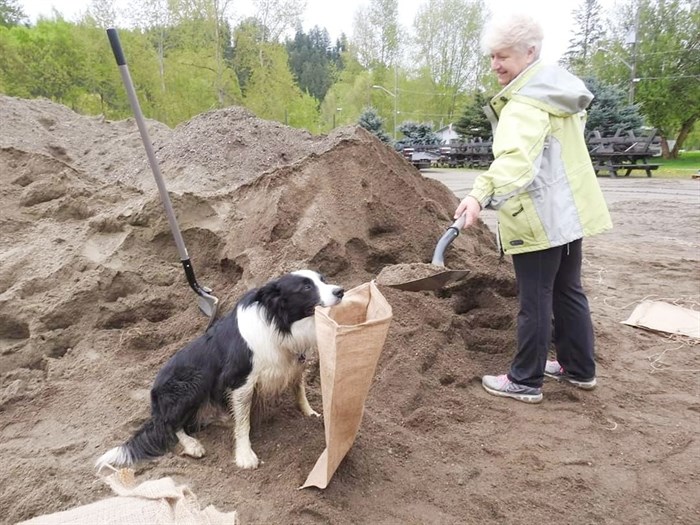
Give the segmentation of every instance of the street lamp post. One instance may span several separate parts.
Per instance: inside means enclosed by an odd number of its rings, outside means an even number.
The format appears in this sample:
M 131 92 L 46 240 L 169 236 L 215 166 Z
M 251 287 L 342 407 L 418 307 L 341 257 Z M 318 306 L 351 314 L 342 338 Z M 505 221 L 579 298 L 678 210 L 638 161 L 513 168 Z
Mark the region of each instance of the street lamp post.
M 397 125 L 397 96 L 395 92 L 392 92 L 382 86 L 378 85 L 372 85 L 371 87 L 374 89 L 379 89 L 383 91 L 392 96 L 394 100 L 393 121 L 393 138 L 394 142 L 396 141 Z

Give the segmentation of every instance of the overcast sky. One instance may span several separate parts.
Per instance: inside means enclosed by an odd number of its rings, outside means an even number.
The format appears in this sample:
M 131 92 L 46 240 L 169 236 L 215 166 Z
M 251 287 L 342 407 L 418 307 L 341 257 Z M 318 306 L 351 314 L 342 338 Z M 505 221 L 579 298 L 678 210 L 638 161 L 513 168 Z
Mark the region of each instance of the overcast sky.
M 582 0 L 487 0 L 487 5 L 492 9 L 521 7 L 527 4 L 528 11 L 541 20 L 545 33 L 542 58 L 548 62 L 556 62 L 566 49 L 571 36 L 572 20 L 572 11 L 580 4 Z M 327 29 L 333 40 L 344 32 L 351 37 L 354 14 L 359 5 L 367 5 L 369 1 L 333 0 L 306 0 L 307 8 L 303 15 L 304 30 L 308 30 L 316 25 Z M 24 11 L 34 22 L 39 15 L 51 16 L 53 7 L 68 20 L 73 20 L 79 17 L 90 4 L 90 0 L 18 0 Z M 411 27 L 419 5 L 427 2 L 427 0 L 398 0 L 400 23 L 407 27 Z M 253 13 L 252 2 L 248 0 L 233 0 L 231 13 L 236 19 Z M 117 6 L 128 4 L 127 0 L 115 0 Z

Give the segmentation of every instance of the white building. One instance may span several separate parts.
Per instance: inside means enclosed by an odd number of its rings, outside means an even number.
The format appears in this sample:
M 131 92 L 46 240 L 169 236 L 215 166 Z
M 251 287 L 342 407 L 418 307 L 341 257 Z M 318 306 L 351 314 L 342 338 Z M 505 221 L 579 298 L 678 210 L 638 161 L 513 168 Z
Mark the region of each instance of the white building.
M 450 144 L 450 141 L 459 139 L 459 135 L 453 128 L 453 123 L 451 123 L 446 126 L 435 131 L 435 135 L 438 137 L 442 144 Z

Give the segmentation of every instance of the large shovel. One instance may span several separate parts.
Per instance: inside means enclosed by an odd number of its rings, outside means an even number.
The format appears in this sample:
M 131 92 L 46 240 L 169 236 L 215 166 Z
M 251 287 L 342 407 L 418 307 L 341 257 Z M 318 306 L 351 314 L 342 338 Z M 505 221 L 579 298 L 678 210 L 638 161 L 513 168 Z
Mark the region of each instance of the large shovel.
M 189 285 L 198 294 L 198 304 L 201 311 L 210 318 L 209 325 L 211 325 L 215 319 L 218 307 L 219 299 L 211 294 L 212 289 L 198 283 L 186 248 L 178 224 L 153 148 L 134 88 L 116 29 L 111 28 L 107 30 L 107 35 L 119 69 L 141 136 L 166 214 Z
M 391 277 L 382 282 L 382 274 L 387 275 L 391 275 L 391 268 L 389 267 L 384 269 L 377 280 L 380 284 L 406 291 L 423 291 L 438 290 L 452 283 L 460 280 L 467 276 L 470 270 L 449 270 L 445 268 L 444 258 L 445 250 L 454 240 L 459 234 L 464 225 L 466 218 L 463 214 L 454 223 L 450 225 L 437 242 L 430 265 L 412 265 L 419 267 L 418 269 L 429 272 L 429 275 L 411 280 L 398 282 L 392 282 Z

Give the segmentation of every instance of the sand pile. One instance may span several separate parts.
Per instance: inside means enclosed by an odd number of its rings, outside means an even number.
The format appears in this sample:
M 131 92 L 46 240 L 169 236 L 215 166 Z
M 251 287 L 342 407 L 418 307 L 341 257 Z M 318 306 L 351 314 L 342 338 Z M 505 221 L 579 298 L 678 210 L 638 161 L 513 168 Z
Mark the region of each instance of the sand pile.
M 148 414 L 148 390 L 160 363 L 207 325 L 187 285 L 135 124 L 79 116 L 64 107 L 42 100 L 27 101 L 0 96 L 0 322 L 0 428 L 4 428 L 3 467 L 0 477 L 0 513 L 13 521 L 91 501 L 105 495 L 91 467 L 100 452 L 124 439 Z M 437 240 L 449 224 L 458 200 L 444 185 L 423 177 L 400 156 L 360 128 L 342 128 L 323 138 L 256 118 L 238 107 L 203 114 L 173 130 L 152 121 L 148 125 L 199 282 L 211 286 L 226 312 L 243 291 L 283 272 L 309 266 L 348 288 L 376 277 L 386 265 L 429 262 Z M 354 499 L 368 487 L 399 475 L 401 495 L 445 474 L 440 466 L 426 475 L 420 462 L 435 455 L 428 437 L 435 431 L 454 437 L 454 447 L 466 438 L 457 423 L 479 418 L 479 411 L 464 402 L 459 392 L 489 366 L 502 366 L 512 346 L 515 290 L 509 264 L 498 261 L 492 234 L 483 224 L 459 235 L 445 258 L 448 268 L 472 270 L 467 279 L 441 292 L 411 293 L 382 288 L 394 309 L 394 320 L 370 397 L 362 436 L 336 475 L 339 487 L 361 477 Z M 344 510 L 343 499 L 326 500 L 323 494 L 296 491 L 323 448 L 322 422 L 301 419 L 289 398 L 267 424 L 253 433 L 254 448 L 266 463 L 256 472 L 240 472 L 231 461 L 231 437 L 226 426 L 209 428 L 201 437 L 210 454 L 199 462 L 172 454 L 143 468 L 144 476 L 178 475 L 191 484 L 201 501 L 261 522 L 296 516 L 296 522 L 316 523 L 316 514 L 337 523 L 353 523 L 355 517 Z M 309 392 L 312 405 L 321 408 L 318 371 L 312 359 Z M 456 508 L 463 503 L 437 492 L 443 509 Z M 363 511 L 381 521 L 385 509 L 379 502 Z

